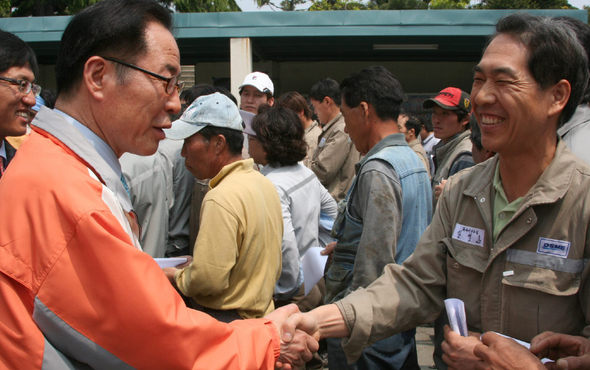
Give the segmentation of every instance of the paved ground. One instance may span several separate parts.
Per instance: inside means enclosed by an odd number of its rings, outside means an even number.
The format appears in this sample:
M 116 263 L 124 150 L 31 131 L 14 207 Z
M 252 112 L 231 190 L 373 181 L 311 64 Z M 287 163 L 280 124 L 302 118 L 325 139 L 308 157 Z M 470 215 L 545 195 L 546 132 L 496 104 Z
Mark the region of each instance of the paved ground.
M 421 369 L 431 369 L 434 364 L 432 357 L 433 349 L 432 337 L 434 332 L 432 327 L 426 327 L 420 326 L 417 328 L 416 337 L 415 335 L 416 340 L 418 356 L 418 361 Z

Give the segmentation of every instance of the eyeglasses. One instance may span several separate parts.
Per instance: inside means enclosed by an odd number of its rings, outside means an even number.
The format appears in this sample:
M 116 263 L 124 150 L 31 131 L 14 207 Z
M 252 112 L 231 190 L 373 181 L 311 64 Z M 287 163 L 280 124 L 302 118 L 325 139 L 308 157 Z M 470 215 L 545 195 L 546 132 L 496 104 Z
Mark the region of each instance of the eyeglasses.
M 142 68 L 130 63 L 125 62 L 121 60 L 115 58 L 102 56 L 102 58 L 122 65 L 139 71 L 147 74 L 158 79 L 166 82 L 165 90 L 167 94 L 171 95 L 176 88 L 176 92 L 181 92 L 184 86 L 184 82 L 178 80 L 181 75 L 177 75 L 172 77 L 166 77 Z
M 35 96 L 39 96 L 39 95 L 41 91 L 41 86 L 38 85 L 31 82 L 30 81 L 21 79 L 19 80 L 6 77 L 0 77 L 0 80 L 6 81 L 10 83 L 18 86 L 18 88 L 19 92 L 26 95 L 30 93 L 32 91 Z

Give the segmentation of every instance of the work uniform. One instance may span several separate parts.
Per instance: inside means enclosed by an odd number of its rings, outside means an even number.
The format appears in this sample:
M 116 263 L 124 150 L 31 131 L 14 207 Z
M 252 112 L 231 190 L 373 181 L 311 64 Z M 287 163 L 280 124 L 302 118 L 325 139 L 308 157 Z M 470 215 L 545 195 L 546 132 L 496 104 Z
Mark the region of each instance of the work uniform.
M 355 164 L 360 160 L 360 155 L 354 146 L 349 136 L 344 131 L 345 124 L 343 116 L 340 112 L 336 117 L 323 126 L 321 135 L 318 138 L 318 144 L 311 162 L 311 168 L 321 182 L 337 202 L 345 198 L 346 193 L 352 182 L 355 172 Z
M 498 163 L 498 156 L 465 171 L 462 175 L 449 178 L 439 202 L 432 223 L 422 236 L 414 253 L 402 266 L 391 264 L 386 267 L 383 275 L 366 289 L 358 290 L 337 303 L 351 332 L 350 339 L 345 341 L 344 350 L 352 360 L 358 357 L 363 345 L 434 319 L 441 309 L 445 298 L 455 297 L 464 300 L 469 329 L 480 332 L 493 330 L 526 341 L 546 330 L 590 337 L 590 286 L 588 282 L 590 268 L 587 262 L 590 257 L 590 169 L 569 151 L 560 140 L 553 160 L 526 195 L 518 209 L 499 233 L 494 243 L 492 234 L 493 202 L 495 191 L 492 183 Z

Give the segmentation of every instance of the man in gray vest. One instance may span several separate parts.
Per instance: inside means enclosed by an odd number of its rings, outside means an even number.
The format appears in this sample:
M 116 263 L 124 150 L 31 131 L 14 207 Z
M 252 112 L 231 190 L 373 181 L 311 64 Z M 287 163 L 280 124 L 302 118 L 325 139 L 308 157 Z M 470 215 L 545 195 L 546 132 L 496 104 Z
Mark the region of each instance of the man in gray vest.
M 345 129 L 349 134 L 356 148 L 364 157 L 356 167 L 356 176 L 344 201 L 341 205 L 332 233 L 337 239 L 333 254 L 333 261 L 326 273 L 326 303 L 331 303 L 344 297 L 358 288 L 367 286 L 379 277 L 388 263 L 401 263 L 412 253 L 421 234 L 430 222 L 432 211 L 430 183 L 427 171 L 415 152 L 408 146 L 404 135 L 400 133 L 397 121 L 404 94 L 399 82 L 385 67 L 375 66 L 363 70 L 350 76 L 342 82 L 342 100 L 341 109 L 345 122 Z M 359 369 L 418 369 L 414 335 L 416 330 L 412 328 L 403 332 L 381 340 L 364 350 L 354 368 Z M 328 339 L 328 361 L 330 369 L 348 369 L 340 339 Z
M 471 153 L 471 143 L 469 139 L 469 121 L 471 106 L 469 94 L 455 87 L 447 87 L 439 92 L 437 96 L 427 100 L 423 104 L 424 109 L 432 109 L 432 122 L 434 130 L 434 135 L 441 141 L 433 147 L 435 169 L 435 173 L 432 179 L 432 184 L 436 202 L 441 193 L 447 178 L 461 170 L 470 167 L 474 164 Z

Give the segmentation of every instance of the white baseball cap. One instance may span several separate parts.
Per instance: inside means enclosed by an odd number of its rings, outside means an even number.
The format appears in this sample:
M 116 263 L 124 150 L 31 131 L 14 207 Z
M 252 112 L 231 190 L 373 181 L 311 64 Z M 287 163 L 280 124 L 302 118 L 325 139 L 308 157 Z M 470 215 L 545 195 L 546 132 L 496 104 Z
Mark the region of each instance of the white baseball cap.
M 173 122 L 171 128 L 164 130 L 167 138 L 175 140 L 182 140 L 191 136 L 207 126 L 212 126 L 232 129 L 242 132 L 243 128 L 242 118 L 235 103 L 223 94 L 217 92 L 212 94 L 201 96 L 194 100 L 179 119 Z
M 243 82 L 239 87 L 240 93 L 244 86 L 250 85 L 254 87 L 260 91 L 260 92 L 267 93 L 274 95 L 274 87 L 273 83 L 267 74 L 260 72 L 252 72 L 246 76 Z

